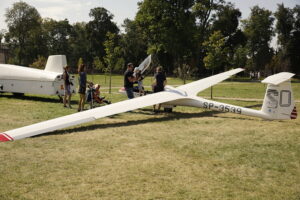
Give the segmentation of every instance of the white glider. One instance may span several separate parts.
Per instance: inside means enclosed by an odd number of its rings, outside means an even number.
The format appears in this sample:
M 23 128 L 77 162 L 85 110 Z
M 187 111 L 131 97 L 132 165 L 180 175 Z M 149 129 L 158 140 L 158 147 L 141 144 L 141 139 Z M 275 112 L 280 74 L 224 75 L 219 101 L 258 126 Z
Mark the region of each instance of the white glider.
M 206 78 L 175 88 L 168 86 L 165 91 L 136 98 L 108 105 L 90 110 L 61 117 L 12 130 L 10 130 L 0 134 L 0 141 L 11 141 L 33 136 L 72 126 L 92 121 L 101 118 L 156 104 L 164 104 L 172 106 L 189 106 L 198 107 L 220 111 L 258 117 L 271 120 L 292 119 L 296 118 L 297 114 L 292 92 L 290 80 L 294 74 L 285 72 L 270 76 L 261 82 L 269 84 L 268 85 L 263 105 L 261 110 L 257 110 L 236 106 L 205 99 L 197 96 L 197 93 L 218 83 L 243 70 L 244 69 L 238 68 Z

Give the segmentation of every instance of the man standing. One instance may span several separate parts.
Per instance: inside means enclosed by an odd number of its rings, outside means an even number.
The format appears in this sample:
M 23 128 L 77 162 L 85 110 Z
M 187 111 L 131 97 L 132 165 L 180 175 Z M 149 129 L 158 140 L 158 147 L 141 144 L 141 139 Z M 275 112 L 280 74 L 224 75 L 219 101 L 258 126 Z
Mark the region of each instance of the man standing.
M 156 73 L 154 77 L 154 82 L 152 86 L 153 86 L 153 92 L 155 93 L 159 92 L 164 91 L 164 88 L 167 82 L 165 74 L 162 71 L 162 67 L 160 66 L 159 65 L 156 69 Z M 153 111 L 155 112 L 160 110 L 161 104 L 158 104 L 158 110 L 155 110 L 156 106 L 157 105 L 153 105 Z
M 128 63 L 127 65 L 127 69 L 125 73 L 124 74 L 124 88 L 125 88 L 128 99 L 130 99 L 134 98 L 133 89 L 133 85 L 136 80 L 134 76 L 133 75 L 133 71 L 134 67 L 132 63 Z
M 70 104 L 71 102 L 71 85 L 73 85 L 72 81 L 71 83 L 69 78 L 70 76 L 69 74 L 70 66 L 68 66 L 68 65 L 64 67 L 63 77 L 64 83 L 64 96 L 63 101 L 64 107 L 67 107 L 67 101 L 68 103 L 68 107 L 71 108 L 72 108 Z

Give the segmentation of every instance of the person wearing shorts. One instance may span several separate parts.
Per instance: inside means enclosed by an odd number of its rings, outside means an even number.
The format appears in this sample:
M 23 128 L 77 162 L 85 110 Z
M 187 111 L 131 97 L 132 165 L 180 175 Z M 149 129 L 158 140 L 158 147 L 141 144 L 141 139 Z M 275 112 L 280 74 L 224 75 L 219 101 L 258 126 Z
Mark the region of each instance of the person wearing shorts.
M 78 112 L 83 111 L 84 109 L 86 90 L 87 79 L 87 75 L 85 71 L 85 66 L 86 65 L 82 64 L 81 65 L 80 64 L 78 68 L 79 82 L 79 88 L 78 92 L 80 96 L 78 107 Z
M 64 67 L 63 79 L 64 81 L 64 96 L 63 101 L 64 107 L 67 107 L 67 101 L 68 103 L 68 107 L 71 108 L 72 108 L 71 105 L 71 84 L 72 84 L 69 78 L 70 78 L 69 72 L 70 68 L 71 67 L 67 65 L 67 66 Z
M 128 99 L 130 99 L 134 98 L 133 87 L 134 81 L 135 83 L 136 79 L 133 75 L 134 74 L 133 71 L 134 68 L 132 63 L 128 63 L 127 65 L 127 69 L 124 74 L 124 86 Z

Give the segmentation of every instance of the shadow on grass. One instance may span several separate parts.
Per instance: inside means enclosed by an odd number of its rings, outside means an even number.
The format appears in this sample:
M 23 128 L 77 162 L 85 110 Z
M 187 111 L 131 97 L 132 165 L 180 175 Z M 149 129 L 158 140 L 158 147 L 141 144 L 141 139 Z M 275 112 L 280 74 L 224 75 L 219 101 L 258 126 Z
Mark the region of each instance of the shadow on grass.
M 63 100 L 58 97 L 59 96 L 55 97 L 54 95 L 53 97 L 33 96 L 25 95 L 21 96 L 23 95 L 4 94 L 0 94 L 0 97 L 4 97 L 10 99 L 26 100 L 35 101 L 45 102 L 54 103 L 61 103 L 62 101 Z M 71 100 L 72 105 L 73 104 L 77 104 L 78 102 L 79 101 Z
M 162 122 L 181 119 L 187 119 L 205 117 L 215 117 L 212 115 L 219 113 L 221 113 L 217 111 L 203 111 L 205 112 L 197 113 L 183 113 L 179 112 L 165 113 L 151 114 L 151 115 L 155 116 L 159 116 L 163 115 L 163 117 L 137 120 L 129 120 L 125 122 L 120 122 L 108 124 L 103 124 L 85 125 L 78 127 L 67 129 L 54 131 L 49 133 L 44 134 L 35 136 L 36 137 L 38 137 L 44 135 L 57 135 L 68 134 L 76 132 L 89 131 L 99 129 L 114 128 L 118 128 L 132 126 L 147 123 L 151 123 Z M 131 113 L 138 114 L 145 114 L 150 115 L 149 110 L 143 109 L 142 112 L 133 112 Z M 113 116 L 111 117 L 113 118 L 117 115 Z
M 253 105 L 245 106 L 245 108 L 251 108 L 260 107 L 258 108 L 262 107 L 262 104 L 257 104 Z
M 173 120 L 186 119 L 196 118 L 207 117 L 211 117 L 228 119 L 249 120 L 254 120 L 254 119 L 234 117 L 216 116 L 216 114 L 223 113 L 225 112 L 213 111 L 209 110 L 198 113 L 186 113 L 178 112 L 166 113 L 160 112 L 162 113 L 153 114 L 152 110 L 150 109 L 140 109 L 138 110 L 129 112 L 129 113 L 147 115 L 151 115 L 154 117 L 149 119 L 131 120 L 130 120 L 123 122 L 119 122 L 107 124 L 103 124 L 85 125 L 78 127 L 61 130 L 58 130 L 48 133 L 42 135 L 59 135 L 68 134 L 76 132 L 90 131 L 98 129 L 114 128 L 118 128 L 132 126 L 147 123 L 151 123 L 164 122 Z M 110 118 L 114 118 L 118 116 L 119 115 L 114 115 L 109 117 Z M 158 118 L 154 116 L 163 116 Z M 36 137 L 43 136 L 41 135 L 37 135 Z

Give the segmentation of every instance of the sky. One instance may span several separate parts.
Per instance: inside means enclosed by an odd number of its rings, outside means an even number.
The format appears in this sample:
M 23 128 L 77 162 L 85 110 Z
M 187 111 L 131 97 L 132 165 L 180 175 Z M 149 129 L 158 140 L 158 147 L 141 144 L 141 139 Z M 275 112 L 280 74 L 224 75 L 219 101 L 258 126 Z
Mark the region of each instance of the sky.
M 77 22 L 90 21 L 89 13 L 90 9 L 97 7 L 103 7 L 107 9 L 107 10 L 114 15 L 113 21 L 115 21 L 119 27 L 126 18 L 134 19 L 136 13 L 138 8 L 137 3 L 140 0 L 24 0 L 22 1 L 36 8 L 42 17 L 44 18 L 48 17 L 57 20 L 62 20 L 67 18 L 71 24 Z M 6 29 L 5 16 L 4 16 L 7 8 L 11 8 L 14 2 L 19 2 L 19 0 L 0 0 L 0 29 Z
M 114 20 L 121 29 L 121 25 L 126 18 L 133 19 L 135 16 L 138 9 L 137 3 L 142 0 L 24 0 L 22 1 L 36 8 L 42 17 L 44 18 L 48 17 L 53 19 L 58 20 L 68 19 L 71 24 L 84 21 L 87 22 L 91 19 L 88 16 L 90 9 L 97 7 L 105 7 L 108 11 L 114 15 L 113 22 Z M 242 20 L 248 17 L 250 13 L 250 8 L 256 5 L 263 7 L 272 11 L 276 11 L 277 5 L 283 3 L 287 7 L 293 8 L 296 4 L 300 5 L 300 0 L 224 0 L 234 4 L 236 8 L 239 8 L 242 13 Z M 5 21 L 5 13 L 7 8 L 11 8 L 14 3 L 20 0 L 0 0 L 0 29 L 7 29 Z

